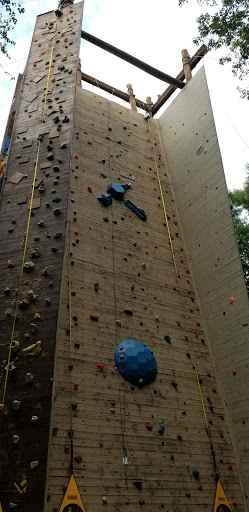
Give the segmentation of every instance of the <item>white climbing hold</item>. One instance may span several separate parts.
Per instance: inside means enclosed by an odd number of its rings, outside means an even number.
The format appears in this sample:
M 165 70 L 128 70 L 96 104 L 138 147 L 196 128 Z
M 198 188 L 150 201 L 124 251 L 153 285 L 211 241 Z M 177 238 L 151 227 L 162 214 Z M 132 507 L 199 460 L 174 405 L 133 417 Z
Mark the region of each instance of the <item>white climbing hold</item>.
M 103 503 L 106 504 L 107 502 L 107 498 L 108 497 L 104 496 L 102 498 Z
M 140 383 L 138 384 L 142 384 L 143 383 L 143 379 L 141 377 L 138 382 Z
M 39 465 L 39 461 L 35 460 L 37 461 L 32 461 L 30 464 L 30 468 L 33 469 Z
M 26 383 L 30 383 L 33 379 L 33 375 L 31 373 L 27 373 L 26 376 Z
M 38 416 L 34 415 L 33 415 L 31 419 L 31 422 L 34 423 L 38 421 Z
M 14 444 L 17 444 L 19 442 L 20 438 L 18 435 L 13 435 L 12 439 Z
M 17 352 L 19 348 L 19 341 L 13 340 L 11 349 L 13 353 L 14 352 Z
M 21 405 L 21 401 L 17 400 L 14 400 L 12 403 L 13 408 L 14 410 L 18 410 L 19 409 Z
M 13 502 L 10 502 L 9 505 L 10 508 L 16 508 L 17 506 L 17 504 Z

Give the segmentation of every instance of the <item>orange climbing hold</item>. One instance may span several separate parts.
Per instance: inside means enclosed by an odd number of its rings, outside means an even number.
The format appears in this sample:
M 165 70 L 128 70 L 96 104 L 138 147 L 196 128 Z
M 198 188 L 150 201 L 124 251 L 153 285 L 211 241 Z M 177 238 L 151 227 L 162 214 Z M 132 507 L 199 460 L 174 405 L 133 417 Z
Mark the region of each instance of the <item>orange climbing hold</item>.
M 234 299 L 235 298 L 231 297 L 229 302 L 231 303 L 229 304 L 233 304 L 234 303 Z

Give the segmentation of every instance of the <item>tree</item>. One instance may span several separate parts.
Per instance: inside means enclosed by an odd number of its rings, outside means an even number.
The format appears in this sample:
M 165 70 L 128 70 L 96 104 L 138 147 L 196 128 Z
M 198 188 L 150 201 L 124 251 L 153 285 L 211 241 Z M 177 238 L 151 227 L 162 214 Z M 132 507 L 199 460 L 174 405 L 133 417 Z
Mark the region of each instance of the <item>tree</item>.
M 218 49 L 224 46 L 228 47 L 229 53 L 220 59 L 221 64 L 228 62 L 232 62 L 232 71 L 241 81 L 245 76 L 249 74 L 249 0 L 197 0 L 199 5 L 207 5 L 216 9 L 214 14 L 206 13 L 200 15 L 197 19 L 199 35 L 193 40 L 195 44 L 206 42 L 208 49 Z M 249 88 L 239 88 L 243 97 L 249 98 Z M 188 2 L 188 0 L 178 0 L 180 6 Z
M 248 221 L 249 211 L 249 163 L 246 166 L 247 171 L 247 175 L 243 189 L 239 189 L 229 192 L 229 196 L 232 202 L 233 209 L 232 210 L 232 215 L 234 224 L 235 232 L 237 239 L 240 255 L 244 274 L 247 290 L 249 295 L 249 225 Z
M 0 9 L 1 7 L 0 14 L 0 50 L 5 56 L 9 57 L 7 49 L 7 45 L 13 45 L 16 43 L 9 37 L 9 32 L 13 29 L 17 22 L 17 13 L 21 14 L 24 13 L 24 8 L 19 4 L 11 0 L 0 0 Z

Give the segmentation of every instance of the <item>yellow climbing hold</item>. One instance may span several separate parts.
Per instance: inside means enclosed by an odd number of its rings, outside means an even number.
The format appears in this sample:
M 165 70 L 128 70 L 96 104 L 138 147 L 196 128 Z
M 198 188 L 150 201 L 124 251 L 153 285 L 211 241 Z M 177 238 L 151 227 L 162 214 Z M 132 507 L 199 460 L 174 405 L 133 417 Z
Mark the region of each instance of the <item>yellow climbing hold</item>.
M 11 269 L 12 268 L 14 267 L 14 263 L 10 260 L 8 260 L 8 265 Z
M 34 319 L 40 319 L 40 314 L 39 313 L 35 313 L 34 315 Z
M 21 487 L 25 487 L 27 484 L 27 480 L 25 479 L 23 480 L 22 481 L 20 484 Z
M 44 51 L 40 53 L 40 57 L 41 56 L 46 54 L 46 51 Z
M 36 356 L 40 354 L 41 350 L 41 342 L 40 340 L 33 344 L 22 350 L 22 352 L 25 357 L 28 356 Z
M 243 323 L 242 324 L 243 327 L 248 326 L 248 322 L 245 322 Z
M 120 320 L 116 320 L 116 325 L 120 326 L 121 328 L 121 321 Z
M 55 78 L 53 76 L 51 79 L 52 84 L 53 83 L 55 82 Z
M 160 320 L 158 315 L 155 315 L 155 321 L 157 322 L 161 321 Z
M 146 263 L 143 263 L 142 266 L 142 268 L 146 268 Z

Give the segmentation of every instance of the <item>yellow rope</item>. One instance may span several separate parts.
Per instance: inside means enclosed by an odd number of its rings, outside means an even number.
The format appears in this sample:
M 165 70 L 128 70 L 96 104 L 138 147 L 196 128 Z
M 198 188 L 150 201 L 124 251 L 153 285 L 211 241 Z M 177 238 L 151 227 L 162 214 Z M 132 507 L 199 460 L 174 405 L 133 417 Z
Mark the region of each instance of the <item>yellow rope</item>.
M 159 187 L 164 211 L 165 219 L 167 227 L 172 254 L 175 269 L 179 290 L 180 292 L 180 290 L 178 274 L 176 262 L 173 245 L 170 230 L 167 216 L 167 212 L 164 199 L 159 172 L 154 148 L 153 146 L 153 151 L 156 169 Z M 189 338 L 192 355 L 197 381 L 200 394 L 203 411 L 207 431 L 209 438 L 210 436 L 210 430 L 208 422 L 207 417 L 206 411 L 204 403 L 203 396 L 200 383 L 198 370 L 195 357 L 192 343 L 190 333 L 188 337 Z M 150 124 L 150 119 L 149 122 Z
M 13 342 L 14 337 L 17 314 L 17 299 L 22 280 L 23 274 L 23 270 L 26 254 L 27 246 L 30 224 L 31 215 L 34 193 L 37 170 L 39 157 L 40 145 L 40 135 L 39 137 L 37 151 L 35 167 L 33 179 L 32 189 L 30 203 L 28 219 L 25 240 L 22 262 L 20 277 L 15 301 L 16 301 L 15 308 L 12 330 L 11 337 L 10 346 L 8 356 L 7 368 L 6 373 L 4 387 L 2 403 L 0 404 L 1 414 L 1 420 L 4 408 L 7 386 L 11 353 Z M 51 69 L 53 52 L 54 48 L 54 43 L 53 43 L 51 51 L 50 61 L 45 94 L 41 123 L 43 123 L 48 90 L 49 81 Z M 57 21 L 58 16 L 55 20 Z

